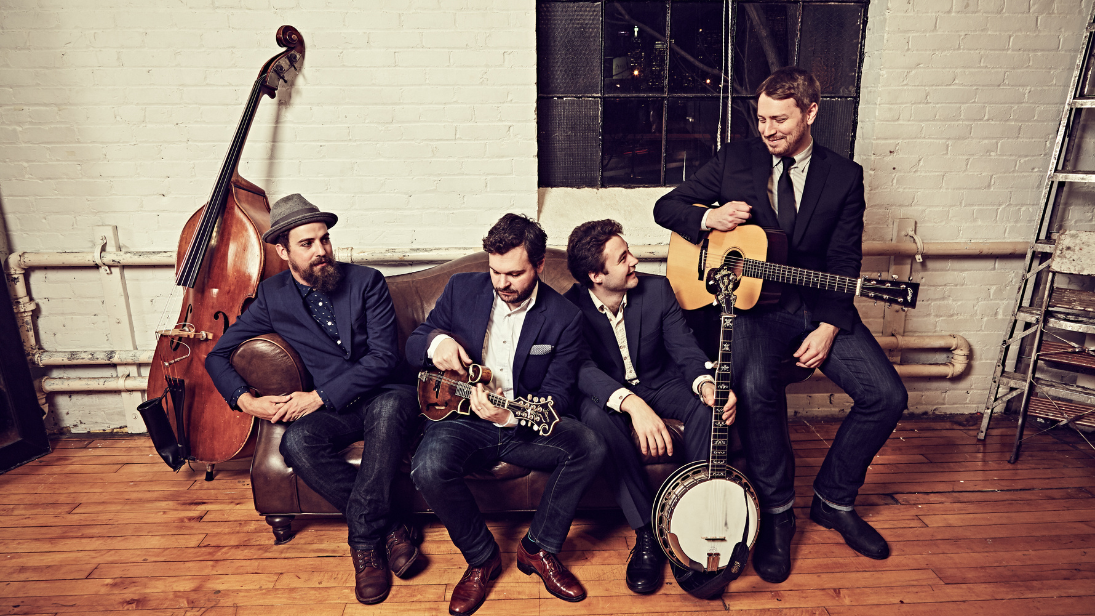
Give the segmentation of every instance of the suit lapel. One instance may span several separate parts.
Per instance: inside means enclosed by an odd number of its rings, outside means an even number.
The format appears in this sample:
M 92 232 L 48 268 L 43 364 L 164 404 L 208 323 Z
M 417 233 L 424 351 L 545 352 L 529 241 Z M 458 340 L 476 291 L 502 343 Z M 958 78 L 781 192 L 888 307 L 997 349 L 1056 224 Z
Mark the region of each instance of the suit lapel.
M 469 331 L 471 338 L 468 342 L 474 348 L 466 349 L 471 356 L 481 363 L 483 355 L 485 338 L 495 298 L 494 290 L 489 278 L 487 277 L 485 287 L 477 292 L 473 299 L 474 304 L 469 314 L 471 321 Z M 460 318 L 456 315 L 450 315 L 454 322 L 458 322 Z
M 825 152 L 815 143 L 800 204 L 795 223 L 795 229 L 792 246 L 800 240 L 808 227 L 810 219 L 815 210 L 828 176 L 830 165 Z
M 587 320 L 591 325 L 603 348 L 608 349 L 607 355 L 611 358 L 621 377 L 625 373 L 621 354 L 612 351 L 619 346 L 609 320 L 596 307 L 587 288 L 582 287 L 579 300 L 580 306 Z
M 303 327 L 328 340 L 329 338 L 312 316 L 308 310 L 297 288 L 294 280 L 290 274 L 281 290 L 281 294 L 291 313 L 296 317 Z
M 519 340 L 515 352 L 513 370 L 513 381 L 514 395 L 516 399 L 522 371 L 530 351 L 545 321 L 543 289 L 539 289 L 536 304 L 530 309 L 524 320 Z
M 640 279 L 640 285 L 628 293 L 627 300 L 628 304 L 624 310 L 624 322 L 629 356 L 637 374 L 639 370 L 639 362 L 640 350 L 639 345 L 643 314 L 642 306 L 643 302 L 643 294 L 640 290 L 642 283 Z

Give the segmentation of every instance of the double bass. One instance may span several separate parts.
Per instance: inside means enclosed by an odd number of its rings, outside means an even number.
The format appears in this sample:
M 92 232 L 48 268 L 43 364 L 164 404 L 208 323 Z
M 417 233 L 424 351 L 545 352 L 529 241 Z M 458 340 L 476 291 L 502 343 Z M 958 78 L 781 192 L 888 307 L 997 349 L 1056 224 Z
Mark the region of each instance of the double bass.
M 175 295 L 181 295 L 181 311 L 172 326 L 166 314 L 157 330 L 158 341 L 149 375 L 149 399 L 140 408 L 155 446 L 167 464 L 176 470 L 191 459 L 207 464 L 206 480 L 211 480 L 214 464 L 250 454 L 255 417 L 230 409 L 207 374 L 203 363 L 218 339 L 254 299 L 260 281 L 286 268 L 273 246 L 263 243 L 261 235 L 270 228 L 270 206 L 264 190 L 240 176 L 237 165 L 262 96 L 274 98 L 280 85 L 287 84 L 303 65 L 305 45 L 299 30 L 287 25 L 278 29 L 275 42 L 285 50 L 267 61 L 260 69 L 208 202 L 191 217 L 183 228 L 177 250 Z M 156 399 L 151 396 L 162 389 L 164 394 Z

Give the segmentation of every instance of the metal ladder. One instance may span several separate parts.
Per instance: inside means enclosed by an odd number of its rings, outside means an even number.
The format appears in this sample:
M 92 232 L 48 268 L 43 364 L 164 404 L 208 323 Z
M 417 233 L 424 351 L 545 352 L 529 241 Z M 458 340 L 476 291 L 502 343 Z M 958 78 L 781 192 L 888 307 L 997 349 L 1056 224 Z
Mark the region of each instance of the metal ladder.
M 1064 350 L 1055 342 L 1051 353 L 1042 349 L 1047 328 L 1095 334 L 1095 306 L 1095 294 L 1056 286 L 1059 274 L 1095 275 L 1095 271 L 1059 271 L 1053 265 L 1058 236 L 1072 226 L 1069 219 L 1070 207 L 1084 207 L 1090 220 L 1095 221 L 1095 192 L 1078 189 L 1078 185 L 1095 183 L 1095 171 L 1081 171 L 1073 168 L 1077 160 L 1091 156 L 1084 147 L 1095 149 L 1095 110 L 1084 116 L 1084 109 L 1095 109 L 1095 49 L 1093 43 L 1095 12 L 1093 7 L 1068 92 L 1041 195 L 1043 204 L 1034 240 L 1026 256 L 1025 273 L 1020 283 L 1009 327 L 1004 336 L 977 439 L 984 441 L 992 415 L 1014 398 L 1020 397 L 1019 418 L 1013 451 L 1009 462 L 1014 463 L 1019 455 L 1027 415 L 1057 420 L 1057 425 L 1093 422 L 1095 407 L 1095 388 L 1082 387 L 1041 377 L 1036 373 L 1042 359 L 1061 359 L 1073 351 L 1077 356 L 1087 354 L 1082 346 L 1068 341 Z M 1072 234 L 1072 243 L 1087 241 L 1082 234 Z M 1068 309 L 1077 306 L 1084 307 L 1089 300 L 1093 311 Z M 1073 363 L 1080 369 L 1090 368 L 1082 363 Z M 1044 396 L 1034 398 L 1036 390 Z M 1059 358 L 1052 353 L 1065 353 Z

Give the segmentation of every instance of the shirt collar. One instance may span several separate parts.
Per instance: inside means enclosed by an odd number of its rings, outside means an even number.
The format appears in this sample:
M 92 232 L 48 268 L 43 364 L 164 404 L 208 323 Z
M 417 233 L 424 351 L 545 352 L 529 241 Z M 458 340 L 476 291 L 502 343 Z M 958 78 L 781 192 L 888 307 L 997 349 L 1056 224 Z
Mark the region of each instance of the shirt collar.
M 308 294 L 314 290 L 313 288 L 300 282 L 294 277 L 291 277 L 298 291 L 302 298 L 306 298 Z
M 592 289 L 589 289 L 588 291 L 596 309 L 600 312 L 609 316 L 613 316 L 604 303 L 593 293 Z M 624 296 L 617 314 L 625 308 L 627 304 L 627 293 L 625 292 Z
M 812 155 L 813 145 L 812 136 L 810 142 L 807 147 L 794 157 L 795 161 L 793 166 L 797 168 L 802 168 L 803 164 L 809 161 Z M 780 165 L 782 161 L 782 157 L 772 155 L 773 167 Z
M 495 294 L 495 303 L 501 307 L 506 312 L 502 313 L 507 316 L 515 314 L 522 311 L 526 311 L 530 309 L 535 305 L 538 295 L 540 281 L 537 279 L 531 295 L 522 304 L 515 308 L 511 308 L 501 297 L 496 291 Z

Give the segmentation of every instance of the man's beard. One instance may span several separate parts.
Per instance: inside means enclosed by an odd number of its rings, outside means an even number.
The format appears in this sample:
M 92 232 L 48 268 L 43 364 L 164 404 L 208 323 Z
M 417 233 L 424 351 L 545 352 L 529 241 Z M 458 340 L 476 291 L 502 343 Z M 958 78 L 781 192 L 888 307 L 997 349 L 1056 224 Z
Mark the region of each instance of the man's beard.
M 328 257 L 318 257 L 306 268 L 296 272 L 307 285 L 325 294 L 329 294 L 336 290 L 342 279 L 341 269 L 338 262 L 334 261 Z M 328 263 L 329 267 L 317 269 L 317 265 Z
M 536 287 L 538 279 L 535 279 L 524 291 L 517 295 L 515 299 L 509 300 L 502 296 L 501 290 L 495 288 L 496 293 L 508 304 L 513 305 L 518 305 L 528 299 L 532 294 Z

